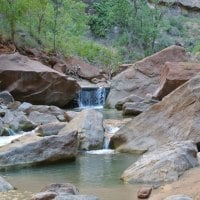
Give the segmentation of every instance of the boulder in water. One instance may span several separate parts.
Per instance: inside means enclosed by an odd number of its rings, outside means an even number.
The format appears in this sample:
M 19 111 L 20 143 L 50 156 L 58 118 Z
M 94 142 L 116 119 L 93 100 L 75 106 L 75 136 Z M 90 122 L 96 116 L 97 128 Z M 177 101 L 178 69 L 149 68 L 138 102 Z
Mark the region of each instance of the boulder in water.
M 75 117 L 75 118 L 70 121 L 68 125 L 63 128 L 59 133 L 60 134 L 65 134 L 72 131 L 78 131 L 79 140 L 80 142 L 79 149 L 82 150 L 88 150 L 101 149 L 103 146 L 104 135 L 103 120 L 103 114 L 93 109 L 86 109 L 82 111 Z
M 142 157 L 126 170 L 124 172 L 121 177 L 124 181 L 132 183 L 148 183 L 154 186 L 158 186 L 164 182 L 170 182 L 175 181 L 187 170 L 194 167 L 198 166 L 197 153 L 197 149 L 195 144 L 191 141 L 183 141 L 181 142 L 174 142 L 164 145 L 160 147 L 154 151 L 144 154 Z
M 118 131 L 111 139 L 111 145 L 119 151 L 128 152 L 132 152 L 153 150 L 163 144 L 174 141 L 184 141 L 190 139 L 196 143 L 200 143 L 200 128 L 199 124 L 200 116 L 199 110 L 200 106 L 199 97 L 200 99 L 200 75 L 196 76 L 178 88 L 173 92 L 166 96 L 162 101 L 158 103 L 153 105 L 150 109 L 144 112 L 135 118 L 125 126 Z
M 28 134 L 12 141 L 12 143 L 4 146 L 0 147 L 0 169 L 7 169 L 11 168 L 24 167 L 36 165 L 48 163 L 53 163 L 61 161 L 70 161 L 75 159 L 77 154 L 78 146 L 77 132 L 70 132 L 69 134 L 53 136 L 43 137 L 36 136 L 35 134 Z

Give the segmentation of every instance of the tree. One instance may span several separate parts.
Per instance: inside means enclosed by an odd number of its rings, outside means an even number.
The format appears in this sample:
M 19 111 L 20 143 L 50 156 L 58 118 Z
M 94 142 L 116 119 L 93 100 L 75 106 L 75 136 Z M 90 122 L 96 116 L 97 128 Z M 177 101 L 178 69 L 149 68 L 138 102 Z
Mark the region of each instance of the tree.
M 22 16 L 24 16 L 28 9 L 28 5 L 26 0 L 0 0 L 0 6 L 1 4 L 0 11 L 0 12 L 8 23 L 9 25 L 10 33 L 10 37 L 13 42 L 14 42 L 15 38 L 16 26 Z

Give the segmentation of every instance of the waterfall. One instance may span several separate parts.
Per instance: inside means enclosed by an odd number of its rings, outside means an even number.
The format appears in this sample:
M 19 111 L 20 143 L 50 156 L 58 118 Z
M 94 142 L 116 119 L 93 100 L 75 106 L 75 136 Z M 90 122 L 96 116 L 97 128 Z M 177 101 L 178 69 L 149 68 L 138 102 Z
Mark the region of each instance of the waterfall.
M 109 88 L 101 87 L 97 88 L 82 88 L 80 92 L 79 91 L 77 99 L 78 107 L 81 108 L 103 108 L 104 105 L 109 91 Z

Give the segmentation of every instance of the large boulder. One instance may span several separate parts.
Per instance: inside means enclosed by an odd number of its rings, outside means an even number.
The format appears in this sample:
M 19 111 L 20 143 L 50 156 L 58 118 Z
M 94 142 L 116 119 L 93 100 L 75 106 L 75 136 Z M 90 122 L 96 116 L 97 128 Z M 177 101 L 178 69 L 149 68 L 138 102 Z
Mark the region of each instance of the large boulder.
M 79 149 L 82 150 L 86 150 L 101 149 L 103 146 L 104 133 L 103 122 L 103 114 L 93 109 L 86 109 L 82 111 L 75 117 L 75 118 L 70 121 L 68 125 L 63 128 L 59 133 L 60 134 L 65 134 L 72 131 L 78 131 L 79 141 L 80 139 L 80 144 Z
M 126 170 L 124 172 L 121 177 L 124 181 L 132 183 L 148 183 L 154 186 L 158 186 L 164 182 L 170 182 L 175 181 L 187 170 L 194 167 L 198 166 L 197 153 L 197 148 L 195 144 L 191 141 L 183 141 L 181 142 L 173 142 L 162 146 L 154 151 L 144 154 L 139 160 L 134 163 Z
M 165 62 L 169 61 L 174 62 L 182 62 L 187 60 L 184 48 L 177 46 L 171 46 L 157 53 L 142 60 L 137 62 L 130 67 L 126 70 L 114 77 L 111 83 L 111 87 L 110 92 L 108 96 L 106 106 L 114 108 L 116 103 L 123 98 L 124 98 L 133 94 L 143 97 L 145 97 L 147 93 L 153 93 L 157 88 L 159 84 L 159 81 L 162 68 Z
M 0 169 L 5 169 L 12 168 L 29 166 L 62 161 L 66 161 L 73 160 L 76 158 L 78 146 L 77 132 L 71 132 L 71 133 L 63 135 L 56 136 L 40 137 L 33 134 L 29 134 L 15 140 L 10 144 L 0 147 Z
M 0 192 L 6 192 L 10 190 L 13 190 L 14 188 L 11 184 L 7 182 L 4 178 L 0 177 Z
M 160 85 L 158 89 L 156 91 L 153 96 L 157 99 L 161 100 L 162 98 L 177 88 L 196 75 L 200 72 L 200 65 L 199 63 L 179 62 L 166 62 L 163 69 L 161 73 Z
M 124 127 L 119 130 L 111 139 L 111 146 L 116 149 L 120 151 L 133 152 L 143 152 L 154 149 L 159 146 L 168 142 L 175 141 L 182 141 L 190 139 L 196 143 L 200 143 L 200 125 L 199 127 L 200 113 L 199 111 L 200 107 L 200 75 L 197 75 L 189 81 L 168 95 L 160 102 L 154 105 L 148 110 L 136 117 L 131 121 Z
M 16 100 L 30 102 L 34 104 L 42 104 L 62 106 L 66 105 L 69 101 L 73 99 L 79 87 L 77 83 L 74 79 L 67 78 L 64 74 L 58 72 L 42 64 L 37 61 L 31 60 L 28 57 L 20 55 L 18 52 L 14 54 L 4 54 L 0 55 L 0 70 L 1 90 L 7 90 L 13 95 Z

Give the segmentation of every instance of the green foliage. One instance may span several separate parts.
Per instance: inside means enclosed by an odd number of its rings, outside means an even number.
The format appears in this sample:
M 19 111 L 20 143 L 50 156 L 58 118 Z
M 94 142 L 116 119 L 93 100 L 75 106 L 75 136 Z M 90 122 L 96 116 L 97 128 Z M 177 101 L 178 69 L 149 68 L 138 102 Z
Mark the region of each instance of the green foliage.
M 192 51 L 194 53 L 200 53 L 200 41 L 198 41 L 194 47 Z
M 124 45 L 127 49 L 126 53 L 131 54 L 135 47 L 140 47 L 143 51 L 146 56 L 154 52 L 155 42 L 159 34 L 160 25 L 162 20 L 162 13 L 157 6 L 157 2 L 158 1 L 154 0 L 155 7 L 153 8 L 149 7 L 146 0 L 102 0 L 95 4 L 94 8 L 96 11 L 95 15 L 91 16 L 90 22 L 90 26 L 91 30 L 95 36 L 100 37 L 104 37 L 110 32 L 112 32 L 113 27 L 118 27 L 120 31 L 117 40 L 115 44 L 119 43 L 121 44 L 124 40 Z

